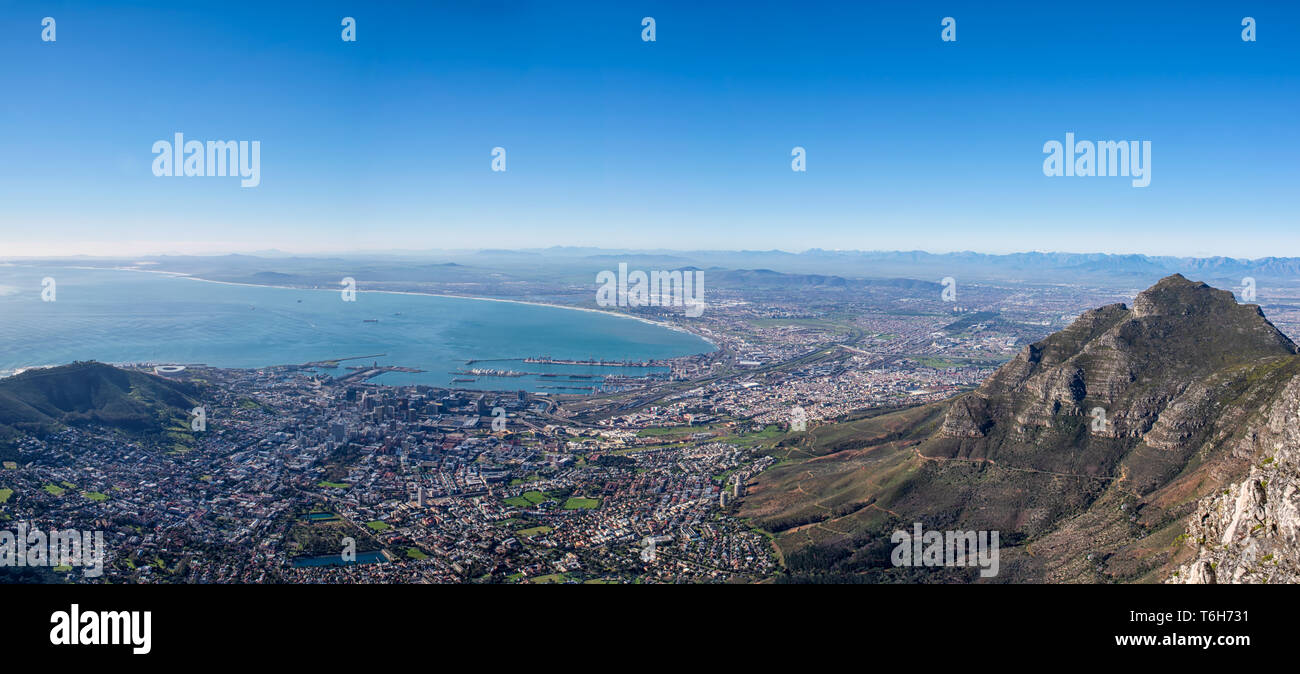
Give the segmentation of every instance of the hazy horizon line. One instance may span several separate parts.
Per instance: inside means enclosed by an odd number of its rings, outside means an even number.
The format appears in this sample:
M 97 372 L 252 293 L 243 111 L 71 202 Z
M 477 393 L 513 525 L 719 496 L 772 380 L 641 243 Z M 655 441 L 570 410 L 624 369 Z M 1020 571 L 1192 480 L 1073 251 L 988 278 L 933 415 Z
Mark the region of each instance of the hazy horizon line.
M 911 248 L 838 248 L 810 247 L 799 250 L 776 248 L 628 248 L 564 244 L 556 244 L 548 247 L 517 247 L 418 248 L 406 249 L 384 248 L 360 248 L 329 250 L 287 250 L 279 247 L 248 249 L 234 248 L 204 252 L 162 251 L 101 254 L 84 252 L 5 255 L 0 257 L 0 261 L 66 259 L 116 260 L 173 257 L 214 258 L 240 256 L 273 259 L 277 257 L 313 258 L 327 256 L 372 256 L 385 257 L 451 255 L 476 255 L 495 252 L 510 253 L 528 253 L 566 250 L 638 255 L 735 254 L 780 254 L 800 256 L 812 253 L 847 254 L 890 253 L 942 256 L 957 255 L 977 255 L 991 257 L 1022 255 L 1096 255 L 1121 258 L 1130 257 L 1192 259 L 1228 259 L 1247 262 L 1271 259 L 1300 259 L 1300 255 L 1269 255 L 1252 257 L 1218 254 L 1189 254 L 1031 249 L 997 251 L 964 249 L 954 250 Z

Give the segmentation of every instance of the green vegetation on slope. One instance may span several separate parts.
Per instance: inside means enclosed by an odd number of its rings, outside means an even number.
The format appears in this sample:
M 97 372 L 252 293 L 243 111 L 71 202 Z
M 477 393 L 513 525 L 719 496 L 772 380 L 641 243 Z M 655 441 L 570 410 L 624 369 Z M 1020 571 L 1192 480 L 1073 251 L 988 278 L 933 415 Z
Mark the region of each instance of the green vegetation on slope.
M 0 457 L 13 459 L 5 453 L 24 434 L 49 434 L 67 426 L 96 425 L 111 427 L 143 438 L 161 441 L 165 429 L 179 425 L 188 427 L 189 411 L 196 405 L 197 389 L 191 385 L 168 380 L 145 373 L 123 370 L 95 362 L 80 362 L 69 365 L 29 371 L 0 380 Z

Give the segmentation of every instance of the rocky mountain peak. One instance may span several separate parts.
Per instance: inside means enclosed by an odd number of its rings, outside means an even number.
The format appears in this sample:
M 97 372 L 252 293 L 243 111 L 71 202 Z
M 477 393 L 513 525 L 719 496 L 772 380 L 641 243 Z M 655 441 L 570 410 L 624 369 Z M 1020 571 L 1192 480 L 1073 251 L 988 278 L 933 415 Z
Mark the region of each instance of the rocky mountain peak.
M 1231 292 L 1213 288 L 1202 282 L 1193 282 L 1178 274 L 1172 274 L 1136 296 L 1132 309 L 1134 318 L 1153 316 L 1201 316 L 1220 315 L 1225 316 L 1250 314 L 1263 318 L 1257 307 L 1242 313 L 1243 305 L 1238 305 Z
M 1067 328 L 1028 346 L 973 391 L 950 400 L 864 419 L 858 436 L 837 441 L 811 459 L 769 472 L 746 507 L 790 547 L 791 567 L 877 573 L 884 579 L 900 577 L 880 551 L 899 522 L 934 522 L 939 527 L 996 531 L 1023 543 L 1004 548 L 1003 580 L 1072 581 L 1293 582 L 1300 577 L 1300 485 L 1296 465 L 1300 436 L 1300 362 L 1295 344 L 1265 319 L 1257 305 L 1238 304 L 1232 293 L 1173 274 L 1137 295 L 1131 305 L 1113 304 L 1085 312 Z M 806 524 L 828 517 L 822 538 L 811 543 Z
M 944 415 L 937 434 L 918 450 L 933 459 L 986 460 L 1017 469 L 1119 480 L 1133 493 L 1146 494 L 1168 483 L 1205 436 L 1203 418 L 1224 402 L 1220 397 L 1253 385 L 1251 372 L 1268 363 L 1293 357 L 1297 346 L 1263 317 L 1258 306 L 1238 304 L 1231 293 L 1173 274 L 1137 295 L 1130 308 L 1117 303 L 1083 313 L 1071 326 L 1029 346 L 999 370 L 970 395 L 955 399 Z

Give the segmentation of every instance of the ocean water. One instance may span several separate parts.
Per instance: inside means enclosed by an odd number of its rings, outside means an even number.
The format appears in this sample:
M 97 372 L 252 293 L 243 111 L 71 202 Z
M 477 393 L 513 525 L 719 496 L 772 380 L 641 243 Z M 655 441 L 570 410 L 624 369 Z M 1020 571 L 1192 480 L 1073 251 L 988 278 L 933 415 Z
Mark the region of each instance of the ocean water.
M 224 284 L 143 272 L 12 265 L 0 267 L 0 375 L 20 369 L 89 360 L 111 363 L 204 364 L 217 367 L 252 368 L 362 356 L 371 358 L 344 362 L 330 374 L 344 376 L 348 365 L 395 365 L 421 369 L 423 373 L 385 373 L 371 382 L 447 386 L 458 371 L 471 359 L 506 359 L 545 355 L 560 359 L 643 360 L 709 352 L 715 347 L 694 335 L 631 319 L 563 308 L 497 301 L 358 291 L 355 302 L 344 302 L 339 291 L 288 289 Z M 500 378 L 478 377 L 474 383 L 455 383 L 458 388 L 578 393 L 543 386 L 591 386 L 591 380 L 569 380 L 564 375 L 554 378 L 522 377 Z M 581 374 L 640 375 L 646 368 L 542 365 L 513 362 L 481 362 L 471 367 Z M 56 295 L 53 302 L 42 301 L 42 279 L 54 278 Z

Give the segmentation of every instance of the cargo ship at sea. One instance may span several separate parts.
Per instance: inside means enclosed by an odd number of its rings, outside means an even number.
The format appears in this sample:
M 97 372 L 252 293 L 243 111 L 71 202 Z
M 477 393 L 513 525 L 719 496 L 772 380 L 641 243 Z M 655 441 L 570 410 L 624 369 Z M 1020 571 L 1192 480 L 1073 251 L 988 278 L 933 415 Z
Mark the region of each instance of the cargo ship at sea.
M 478 377 L 520 377 L 525 376 L 530 373 L 508 370 L 494 369 L 484 368 L 472 368 L 468 370 L 453 371 L 452 374 L 463 375 L 470 375 Z

